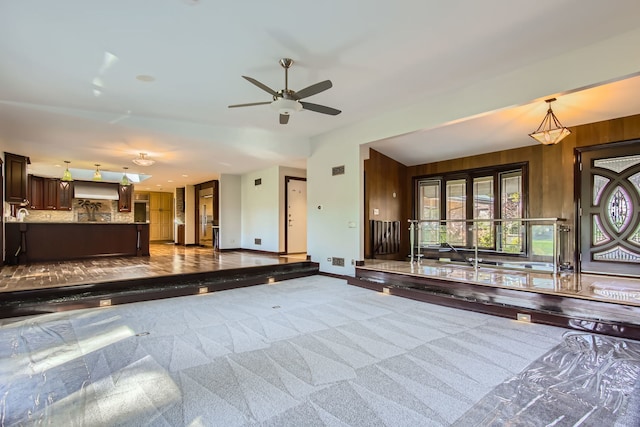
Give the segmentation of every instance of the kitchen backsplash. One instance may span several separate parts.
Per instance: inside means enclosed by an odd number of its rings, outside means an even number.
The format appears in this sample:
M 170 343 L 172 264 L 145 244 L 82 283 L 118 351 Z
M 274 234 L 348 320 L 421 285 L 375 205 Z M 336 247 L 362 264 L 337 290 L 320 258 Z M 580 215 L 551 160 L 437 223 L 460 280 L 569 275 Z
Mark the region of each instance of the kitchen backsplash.
M 29 209 L 29 215 L 25 217 L 24 222 L 89 222 L 89 212 L 78 204 L 81 199 L 73 199 L 72 211 L 42 210 L 33 210 Z M 134 216 L 133 212 L 118 212 L 118 202 L 107 200 L 90 200 L 90 202 L 100 203 L 100 207 L 96 210 L 95 215 L 96 222 L 112 222 L 125 223 L 134 222 Z

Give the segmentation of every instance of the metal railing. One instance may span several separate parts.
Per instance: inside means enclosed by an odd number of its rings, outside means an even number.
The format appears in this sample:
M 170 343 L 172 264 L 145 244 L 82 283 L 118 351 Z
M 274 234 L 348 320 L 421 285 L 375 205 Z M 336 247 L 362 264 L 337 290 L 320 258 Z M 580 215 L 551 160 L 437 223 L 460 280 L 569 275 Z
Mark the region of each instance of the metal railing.
M 442 251 L 454 252 L 461 260 L 469 264 L 477 270 L 482 260 L 479 255 L 490 257 L 492 266 L 506 268 L 526 268 L 531 271 L 559 272 L 561 266 L 565 267 L 569 264 L 562 261 L 566 247 L 568 227 L 563 224 L 566 220 L 561 218 L 524 218 L 488 219 L 417 220 L 408 220 L 410 227 L 411 262 L 419 262 L 425 252 Z M 473 257 L 466 256 L 472 250 Z M 521 258 L 515 261 L 514 256 Z

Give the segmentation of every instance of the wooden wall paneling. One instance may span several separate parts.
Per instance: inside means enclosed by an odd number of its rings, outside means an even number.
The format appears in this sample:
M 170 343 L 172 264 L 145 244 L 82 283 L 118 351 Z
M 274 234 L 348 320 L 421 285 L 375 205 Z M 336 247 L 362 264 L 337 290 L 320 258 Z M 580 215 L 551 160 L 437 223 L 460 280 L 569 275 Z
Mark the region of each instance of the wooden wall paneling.
M 576 208 L 574 186 L 574 179 L 575 148 L 612 143 L 640 138 L 640 115 L 626 117 L 571 127 L 572 133 L 556 146 L 544 146 L 539 144 L 497 152 L 408 167 L 405 182 L 407 189 L 407 199 L 405 205 L 409 217 L 413 217 L 413 179 L 420 176 L 520 162 L 528 162 L 529 166 L 528 184 L 529 188 L 529 217 L 555 217 L 566 218 L 570 230 L 568 238 L 567 253 L 575 266 L 576 254 Z
M 407 199 L 411 198 L 411 187 L 406 184 L 407 167 L 400 163 L 376 151 L 371 148 L 369 158 L 364 162 L 365 184 L 365 216 L 364 220 L 365 228 L 364 238 L 365 258 L 371 258 L 371 227 L 370 220 L 393 221 L 397 220 L 401 222 L 401 247 L 399 254 L 389 255 L 381 255 L 376 258 L 404 259 L 409 251 L 409 239 L 407 219 L 411 216 L 406 206 Z M 374 215 L 374 209 L 378 209 L 378 215 Z M 395 192 L 396 197 L 392 197 Z

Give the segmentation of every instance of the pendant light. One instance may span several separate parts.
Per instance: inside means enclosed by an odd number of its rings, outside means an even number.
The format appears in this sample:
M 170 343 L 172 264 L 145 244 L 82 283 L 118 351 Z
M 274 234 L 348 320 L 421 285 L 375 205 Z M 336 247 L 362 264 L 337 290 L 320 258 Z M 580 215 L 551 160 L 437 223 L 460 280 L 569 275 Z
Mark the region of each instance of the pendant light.
M 139 157 L 132 160 L 136 165 L 143 166 L 149 166 L 154 165 L 155 161 L 146 157 L 148 153 L 139 153 Z
M 550 103 L 556 101 L 556 98 L 551 98 L 544 101 L 550 105 L 545 116 L 537 130 L 528 135 L 530 136 L 539 142 L 545 145 L 552 145 L 558 143 L 572 132 L 570 130 L 562 125 L 553 112 Z
M 62 176 L 61 181 L 68 182 L 72 182 L 73 180 L 73 178 L 70 171 L 69 172 L 69 167 L 70 161 L 65 160 L 64 162 L 67 165 L 65 170 Z
M 96 168 L 96 171 L 94 172 L 93 179 L 95 181 L 100 181 L 102 180 L 102 176 L 100 171 L 99 168 L 100 164 L 95 164 Z
M 123 167 L 124 171 L 120 184 L 122 186 L 128 186 L 130 185 L 130 181 L 126 173 L 126 172 L 128 169 L 128 167 Z

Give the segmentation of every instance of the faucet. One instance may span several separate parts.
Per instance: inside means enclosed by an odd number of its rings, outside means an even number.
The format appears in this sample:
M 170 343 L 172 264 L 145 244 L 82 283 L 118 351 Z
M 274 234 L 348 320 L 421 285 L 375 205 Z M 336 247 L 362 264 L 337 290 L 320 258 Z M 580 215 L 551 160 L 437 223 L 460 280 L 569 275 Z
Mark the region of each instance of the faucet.
M 17 219 L 19 222 L 23 222 L 25 217 L 30 214 L 26 208 L 19 208 L 16 214 Z

